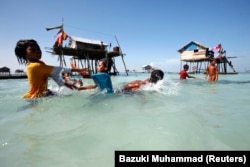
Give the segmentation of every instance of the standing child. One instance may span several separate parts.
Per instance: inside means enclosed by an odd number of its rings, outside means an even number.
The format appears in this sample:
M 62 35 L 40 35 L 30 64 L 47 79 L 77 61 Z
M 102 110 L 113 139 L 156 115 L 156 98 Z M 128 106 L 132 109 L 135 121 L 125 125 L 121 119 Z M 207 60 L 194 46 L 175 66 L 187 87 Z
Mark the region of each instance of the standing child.
M 70 89 L 77 88 L 73 85 L 63 81 L 60 74 L 63 68 L 62 67 L 58 67 L 46 65 L 43 61 L 40 60 L 42 56 L 42 53 L 40 48 L 38 44 L 35 40 L 31 39 L 29 40 L 19 40 L 16 45 L 15 51 L 19 64 L 23 64 L 27 65 L 27 75 L 30 87 L 28 92 L 22 97 L 27 98 L 32 98 L 45 97 L 51 95 L 53 95 L 53 92 L 48 89 L 48 77 L 50 77 L 54 79 L 54 80 L 60 87 L 64 85 Z M 84 70 L 86 69 L 81 69 L 77 70 L 73 70 L 75 71 L 79 71 Z
M 218 80 L 218 69 L 216 65 L 216 61 L 213 57 L 213 59 L 210 59 L 210 65 L 207 67 L 205 79 L 206 77 L 206 80 L 208 75 L 208 81 L 213 82 Z
M 192 78 L 196 78 L 194 76 L 190 76 L 187 72 L 189 69 L 189 67 L 186 63 L 183 67 L 183 70 L 179 73 L 180 75 L 180 79 L 183 80 L 187 78 L 185 77 Z

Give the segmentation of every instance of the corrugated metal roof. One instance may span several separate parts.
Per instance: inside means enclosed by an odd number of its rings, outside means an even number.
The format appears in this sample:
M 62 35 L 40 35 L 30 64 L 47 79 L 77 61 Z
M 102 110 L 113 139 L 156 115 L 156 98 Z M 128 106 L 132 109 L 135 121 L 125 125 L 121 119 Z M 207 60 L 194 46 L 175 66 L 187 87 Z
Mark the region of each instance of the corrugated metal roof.
M 76 37 L 72 36 L 69 38 L 74 41 L 85 43 L 92 44 L 100 45 L 102 41 L 101 40 L 91 39 L 84 38 L 80 37 Z M 103 45 L 106 46 L 107 46 L 107 44 L 103 42 Z

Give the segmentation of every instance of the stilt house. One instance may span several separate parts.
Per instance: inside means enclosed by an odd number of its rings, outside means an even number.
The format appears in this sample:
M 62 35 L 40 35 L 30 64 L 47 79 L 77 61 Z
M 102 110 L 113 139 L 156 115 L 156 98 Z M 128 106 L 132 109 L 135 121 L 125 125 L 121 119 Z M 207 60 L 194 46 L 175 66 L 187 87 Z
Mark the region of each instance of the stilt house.
M 180 54 L 180 61 L 181 61 L 180 65 L 180 69 L 182 69 L 183 63 L 184 62 L 189 65 L 190 73 L 204 73 L 208 65 L 211 58 L 215 58 L 216 60 L 220 75 L 221 74 L 237 74 L 237 73 L 234 69 L 231 61 L 227 61 L 229 57 L 226 57 L 226 52 L 221 46 L 221 44 L 218 45 L 218 55 L 215 55 L 214 51 L 203 45 L 197 42 L 192 41 L 187 44 L 178 50 Z M 231 67 L 232 72 L 229 72 L 227 65 L 229 65 L 229 67 Z M 234 58 L 236 57 L 232 57 L 230 58 Z
M 11 75 L 10 72 L 10 68 L 6 67 L 2 67 L 1 69 L 0 67 L 0 75 L 5 75 L 10 76 Z
M 114 63 L 112 69 L 111 74 L 115 75 L 119 74 L 119 73 L 116 67 L 115 61 L 115 57 L 121 56 L 124 64 L 125 70 L 126 72 L 126 68 L 123 57 L 124 55 L 120 50 L 119 46 L 113 47 L 113 51 L 108 51 L 107 47 L 109 46 L 105 43 L 99 40 L 90 39 L 77 37 L 71 37 L 73 36 L 69 37 L 69 41 L 68 45 L 64 47 L 55 45 L 54 44 L 52 54 L 58 55 L 59 56 L 60 66 L 66 66 L 65 57 L 63 56 L 70 56 L 77 61 L 78 61 L 78 66 L 82 66 L 82 68 L 88 68 L 90 73 L 97 73 L 97 64 L 100 59 L 107 57 L 112 58 Z
M 107 57 L 112 59 L 114 63 L 110 72 L 110 74 L 115 75 L 119 74 L 119 73 L 116 67 L 115 61 L 115 57 L 121 56 L 125 69 L 125 71 L 128 75 L 126 67 L 123 56 L 126 55 L 122 53 L 122 52 L 117 39 L 115 36 L 118 46 L 113 47 L 113 50 L 109 51 L 108 50 L 108 46 L 112 47 L 101 40 L 97 40 L 77 37 L 70 36 L 64 32 L 63 27 L 63 23 L 62 25 L 54 27 L 48 28 L 45 29 L 48 31 L 58 29 L 57 38 L 53 48 L 51 48 L 46 52 L 49 52 L 55 55 L 58 55 L 59 63 L 60 61 L 60 66 L 66 66 L 66 63 L 65 56 L 71 56 L 71 58 L 78 61 L 78 65 L 83 66 L 80 68 L 88 68 L 90 74 L 95 73 L 97 73 L 97 64 L 100 59 Z M 63 41 L 69 39 L 69 41 L 67 45 L 63 46 Z

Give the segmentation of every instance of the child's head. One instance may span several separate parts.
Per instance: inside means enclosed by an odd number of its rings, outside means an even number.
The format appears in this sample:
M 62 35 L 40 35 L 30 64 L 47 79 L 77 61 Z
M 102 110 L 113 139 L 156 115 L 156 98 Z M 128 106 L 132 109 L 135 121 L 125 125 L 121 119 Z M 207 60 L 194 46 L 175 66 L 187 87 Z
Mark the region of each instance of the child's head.
M 19 40 L 16 45 L 15 52 L 16 55 L 19 63 L 22 64 L 26 64 L 31 60 L 39 60 L 41 57 L 41 50 L 39 46 L 35 40 L 31 39 L 29 40 Z
M 210 60 L 210 64 L 213 65 L 217 64 L 216 63 L 216 59 L 212 58 Z
M 65 80 L 67 78 L 70 77 L 70 73 L 66 72 L 62 72 L 62 75 Z
M 186 63 L 183 67 L 184 70 L 187 71 L 188 71 L 189 67 Z
M 151 73 L 150 79 L 149 82 L 153 83 L 157 83 L 158 81 L 163 79 L 164 78 L 164 74 L 162 70 L 153 70 Z
M 109 72 L 110 71 L 113 64 L 113 62 L 111 58 L 105 58 L 101 59 L 98 63 L 98 67 L 97 71 L 100 72 Z

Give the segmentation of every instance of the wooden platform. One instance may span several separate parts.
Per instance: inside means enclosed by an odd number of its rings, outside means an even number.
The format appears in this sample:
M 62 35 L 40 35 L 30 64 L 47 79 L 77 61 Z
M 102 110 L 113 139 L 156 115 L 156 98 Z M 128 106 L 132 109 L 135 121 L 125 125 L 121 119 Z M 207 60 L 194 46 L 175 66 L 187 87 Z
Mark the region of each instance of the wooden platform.
M 105 57 L 106 57 L 106 55 L 110 58 L 121 56 L 122 55 L 118 52 L 109 52 L 101 50 L 90 49 L 86 48 L 82 49 L 75 49 L 67 47 L 61 47 L 55 46 L 54 45 L 52 54 L 57 55 L 73 56 L 76 59 L 84 59 L 95 60 L 99 60 Z

